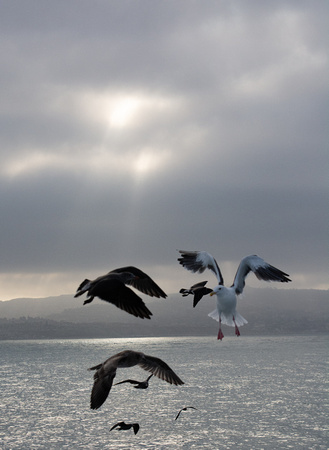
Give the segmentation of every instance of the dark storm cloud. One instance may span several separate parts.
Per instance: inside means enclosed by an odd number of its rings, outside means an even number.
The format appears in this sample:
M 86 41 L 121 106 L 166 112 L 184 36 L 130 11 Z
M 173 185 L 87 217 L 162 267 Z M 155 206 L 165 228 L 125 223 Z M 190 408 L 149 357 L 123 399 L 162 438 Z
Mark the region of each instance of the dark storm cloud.
M 326 286 L 325 262 L 327 174 L 328 58 L 327 4 L 323 1 L 308 2 L 216 1 L 169 2 L 147 1 L 94 2 L 74 1 L 49 3 L 13 1 L 1 6 L 1 96 L 0 151 L 2 163 L 0 170 L 1 197 L 0 210 L 2 219 L 1 270 L 3 274 L 36 273 L 58 273 L 85 270 L 90 266 L 96 271 L 123 264 L 175 266 L 176 248 L 204 249 L 214 253 L 219 260 L 237 261 L 248 253 L 256 253 L 279 264 L 286 262 L 284 270 L 298 274 L 297 281 L 316 286 Z

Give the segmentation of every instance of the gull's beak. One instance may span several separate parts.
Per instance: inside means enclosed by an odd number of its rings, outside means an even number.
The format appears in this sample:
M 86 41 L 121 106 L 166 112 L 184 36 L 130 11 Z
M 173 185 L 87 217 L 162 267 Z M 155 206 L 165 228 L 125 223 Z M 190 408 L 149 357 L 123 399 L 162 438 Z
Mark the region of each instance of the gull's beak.
M 216 294 L 213 290 L 209 295 L 212 296 Z

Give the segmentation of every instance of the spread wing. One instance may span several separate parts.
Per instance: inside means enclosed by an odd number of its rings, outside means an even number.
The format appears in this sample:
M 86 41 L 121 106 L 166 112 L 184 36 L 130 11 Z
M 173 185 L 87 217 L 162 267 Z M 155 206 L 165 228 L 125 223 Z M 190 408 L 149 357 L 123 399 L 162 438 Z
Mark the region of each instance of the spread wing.
M 150 319 L 152 314 L 143 301 L 138 295 L 124 284 L 124 283 L 117 279 L 109 277 L 103 277 L 89 289 L 89 296 L 96 296 L 103 300 L 113 304 L 119 308 L 137 317 Z
M 256 255 L 251 255 L 242 259 L 239 266 L 234 279 L 233 285 L 232 285 L 235 289 L 236 294 L 241 294 L 245 285 L 245 279 L 251 270 L 254 273 L 259 280 L 269 281 L 288 282 L 292 281 L 288 277 L 289 275 L 285 273 L 273 266 L 264 261 L 264 260 Z
M 111 431 L 116 428 L 118 427 L 122 427 L 121 426 L 126 424 L 123 422 L 119 422 L 117 423 L 111 427 L 109 431 Z
M 95 372 L 94 378 L 94 382 L 91 394 L 90 405 L 90 409 L 96 409 L 100 408 L 107 398 L 111 389 L 113 382 L 113 380 L 116 374 L 116 370 L 107 371 L 106 376 L 102 370 Z
M 181 409 L 178 413 L 175 418 L 175 420 L 177 420 L 181 413 L 183 409 Z
M 177 415 L 175 419 L 176 421 L 180 415 L 182 411 L 186 411 L 188 409 L 192 409 L 196 410 L 196 408 L 192 406 L 187 406 L 189 407 L 185 407 L 180 410 Z
M 134 432 L 135 436 L 138 432 L 140 427 L 138 423 L 136 423 L 132 424 L 132 425 Z
M 139 384 L 140 382 L 135 380 L 129 379 L 125 379 L 127 380 L 124 380 L 120 382 L 113 384 L 116 385 L 117 385 L 125 383 L 135 384 Z
M 117 268 L 109 273 L 115 273 L 128 272 L 134 274 L 137 278 L 126 283 L 137 289 L 143 293 L 148 295 L 152 297 L 162 298 L 166 298 L 167 296 L 163 290 L 145 273 L 139 269 L 133 266 L 126 266 L 128 267 Z
M 194 308 L 202 298 L 203 296 L 208 294 L 212 292 L 212 289 L 205 287 L 207 283 L 207 281 L 203 281 L 195 284 L 188 289 L 183 288 L 179 291 L 182 295 L 184 297 L 190 294 L 194 295 L 193 306 Z
M 224 281 L 220 270 L 218 265 L 216 261 L 212 255 L 204 251 L 187 251 L 179 250 L 179 252 L 182 256 L 178 260 L 181 265 L 186 269 L 195 273 L 203 273 L 205 269 L 211 270 L 217 278 L 218 284 L 223 285 Z
M 74 296 L 75 298 L 80 296 L 86 292 L 87 292 L 91 285 L 91 281 L 89 279 L 85 279 L 79 286 L 77 289 L 75 296 Z
M 142 360 L 137 364 L 142 368 L 150 372 L 154 375 L 163 380 L 171 384 L 180 385 L 185 384 L 172 369 L 163 361 L 159 358 L 147 355 L 143 355 Z

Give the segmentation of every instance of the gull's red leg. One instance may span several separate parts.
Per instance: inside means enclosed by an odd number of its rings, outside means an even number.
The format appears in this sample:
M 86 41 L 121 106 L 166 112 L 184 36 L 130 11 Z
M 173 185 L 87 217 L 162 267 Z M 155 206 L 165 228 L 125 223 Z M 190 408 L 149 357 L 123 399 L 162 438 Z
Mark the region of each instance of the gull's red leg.
M 235 325 L 235 332 L 236 336 L 240 336 L 240 332 L 238 327 L 235 321 L 235 317 L 233 315 L 233 321 Z
M 224 336 L 223 332 L 222 334 L 221 325 L 221 319 L 219 319 L 219 330 L 217 339 L 220 340 L 222 340 Z

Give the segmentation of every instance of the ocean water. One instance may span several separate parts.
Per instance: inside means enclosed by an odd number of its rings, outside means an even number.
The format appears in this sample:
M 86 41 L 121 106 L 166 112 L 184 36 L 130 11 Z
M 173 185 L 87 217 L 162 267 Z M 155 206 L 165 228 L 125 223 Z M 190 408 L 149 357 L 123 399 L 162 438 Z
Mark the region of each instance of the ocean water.
M 70 340 L 0 341 L 1 364 L 0 449 L 235 449 L 329 449 L 328 336 L 315 336 L 237 337 L 226 336 L 222 342 L 217 341 L 215 336 L 201 337 Z M 137 350 L 163 359 L 186 383 L 182 386 L 173 386 L 155 377 L 151 378 L 149 388 L 145 390 L 134 389 L 130 384 L 114 386 L 107 400 L 98 411 L 90 410 L 89 401 L 94 374 L 86 369 L 125 349 Z M 115 382 L 130 378 L 145 380 L 148 374 L 138 367 L 118 369 Z M 141 424 L 137 436 L 131 431 L 109 430 L 112 425 L 122 420 Z M 177 411 L 186 406 L 195 406 L 196 410 L 191 409 L 182 412 L 176 422 Z

